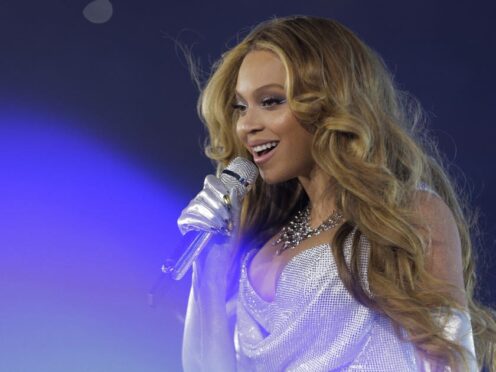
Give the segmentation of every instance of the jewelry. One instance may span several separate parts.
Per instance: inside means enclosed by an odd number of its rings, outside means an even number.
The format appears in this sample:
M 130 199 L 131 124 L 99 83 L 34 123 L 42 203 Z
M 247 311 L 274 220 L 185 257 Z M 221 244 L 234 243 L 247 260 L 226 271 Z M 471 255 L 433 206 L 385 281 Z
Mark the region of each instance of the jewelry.
M 232 205 L 230 196 L 229 194 L 225 194 L 224 196 L 223 194 L 223 199 L 224 205 L 228 208 L 226 209 L 231 210 Z
M 273 244 L 273 246 L 283 243 L 277 250 L 275 255 L 279 255 L 289 249 L 293 249 L 304 240 L 320 234 L 337 226 L 342 221 L 343 217 L 342 213 L 338 210 L 336 210 L 323 222 L 317 228 L 311 228 L 309 224 L 310 218 L 310 207 L 307 207 L 303 210 L 298 211 L 295 215 L 289 222 L 289 223 L 282 228 L 280 236 Z

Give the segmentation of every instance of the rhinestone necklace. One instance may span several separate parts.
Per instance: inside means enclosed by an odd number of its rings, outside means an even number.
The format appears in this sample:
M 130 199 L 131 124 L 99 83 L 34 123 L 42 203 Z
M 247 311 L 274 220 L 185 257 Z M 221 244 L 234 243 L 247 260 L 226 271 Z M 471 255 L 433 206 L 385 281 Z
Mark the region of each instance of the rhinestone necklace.
M 289 223 L 282 228 L 279 238 L 272 244 L 274 246 L 282 243 L 281 247 L 276 250 L 276 255 L 279 255 L 285 251 L 294 248 L 304 240 L 320 234 L 337 226 L 342 221 L 343 217 L 342 213 L 338 210 L 335 210 L 324 222 L 314 229 L 310 227 L 309 223 L 310 219 L 310 207 L 307 206 L 304 210 L 300 210 L 295 215 L 289 222 Z

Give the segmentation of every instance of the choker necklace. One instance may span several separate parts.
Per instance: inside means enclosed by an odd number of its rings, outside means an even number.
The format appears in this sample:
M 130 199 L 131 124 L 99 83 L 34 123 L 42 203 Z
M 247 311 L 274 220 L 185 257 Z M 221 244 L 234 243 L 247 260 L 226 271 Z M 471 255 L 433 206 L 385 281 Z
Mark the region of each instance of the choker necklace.
M 311 228 L 309 223 L 310 219 L 310 207 L 307 206 L 305 209 L 297 212 L 287 225 L 282 228 L 279 238 L 272 244 L 274 246 L 282 243 L 281 247 L 276 250 L 276 255 L 279 255 L 285 251 L 294 248 L 304 240 L 320 234 L 337 226 L 342 221 L 343 217 L 342 213 L 338 210 L 335 210 L 325 221 L 315 228 Z

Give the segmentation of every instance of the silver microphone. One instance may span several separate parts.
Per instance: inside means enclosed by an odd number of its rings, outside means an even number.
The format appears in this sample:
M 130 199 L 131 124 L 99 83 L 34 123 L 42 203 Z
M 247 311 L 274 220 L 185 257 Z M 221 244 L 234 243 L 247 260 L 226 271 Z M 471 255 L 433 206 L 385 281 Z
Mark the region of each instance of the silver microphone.
M 171 265 L 163 264 L 162 271 L 176 280 L 180 280 L 185 274 L 202 251 L 209 243 L 212 238 L 217 234 L 217 232 L 207 231 L 200 231 L 195 230 L 187 232 L 181 241 L 179 250 L 182 254 L 175 264 Z M 221 173 L 220 180 L 225 186 L 229 194 L 234 188 L 241 201 L 249 190 L 249 186 L 254 183 L 258 175 L 258 168 L 251 162 L 245 158 L 237 157 L 229 163 L 229 164 Z

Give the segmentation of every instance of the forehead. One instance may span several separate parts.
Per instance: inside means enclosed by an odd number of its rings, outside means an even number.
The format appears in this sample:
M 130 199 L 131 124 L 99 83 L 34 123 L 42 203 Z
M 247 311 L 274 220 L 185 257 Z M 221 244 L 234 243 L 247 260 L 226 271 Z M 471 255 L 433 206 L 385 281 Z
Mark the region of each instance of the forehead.
M 237 92 L 241 94 L 246 94 L 262 86 L 274 84 L 285 86 L 286 72 L 283 64 L 279 58 L 275 53 L 268 51 L 252 51 L 246 55 L 239 69 L 236 87 Z

